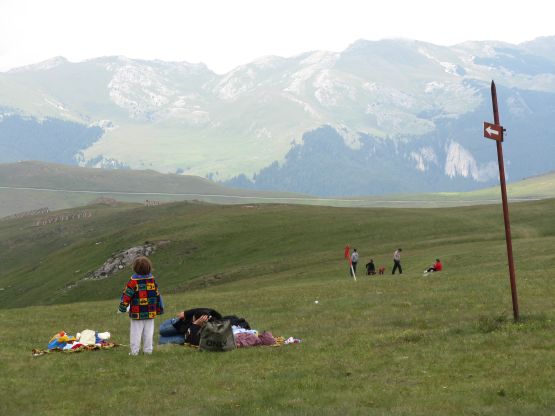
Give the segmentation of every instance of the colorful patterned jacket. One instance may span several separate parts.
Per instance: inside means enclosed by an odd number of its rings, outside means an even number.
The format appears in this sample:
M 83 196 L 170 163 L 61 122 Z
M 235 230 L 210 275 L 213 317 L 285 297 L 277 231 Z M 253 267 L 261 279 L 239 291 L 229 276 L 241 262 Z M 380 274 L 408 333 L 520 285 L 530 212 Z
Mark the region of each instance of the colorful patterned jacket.
M 133 274 L 123 291 L 119 308 L 119 312 L 125 312 L 128 306 L 130 306 L 129 313 L 130 318 L 137 320 L 152 319 L 159 315 L 163 314 L 163 303 L 155 279 L 152 274 L 146 275 L 141 275 Z

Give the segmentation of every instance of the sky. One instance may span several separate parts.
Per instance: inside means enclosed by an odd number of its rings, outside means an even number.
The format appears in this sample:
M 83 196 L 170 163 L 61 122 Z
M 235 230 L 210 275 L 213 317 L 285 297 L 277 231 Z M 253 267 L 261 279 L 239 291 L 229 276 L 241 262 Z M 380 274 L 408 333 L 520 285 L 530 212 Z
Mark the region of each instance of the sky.
M 555 2 L 548 0 L 466 0 L 462 1 L 434 0 L 199 0 L 0 0 L 0 71 L 41 61 L 57 56 L 63 56 L 73 62 L 109 55 L 123 55 L 130 58 L 157 59 L 170 61 L 203 62 L 212 70 L 221 74 L 261 57 L 271 55 L 288 57 L 312 50 L 341 51 L 358 39 L 377 40 L 391 38 L 415 39 L 441 45 L 452 45 L 470 40 L 497 40 L 516 44 L 542 36 L 555 36 Z

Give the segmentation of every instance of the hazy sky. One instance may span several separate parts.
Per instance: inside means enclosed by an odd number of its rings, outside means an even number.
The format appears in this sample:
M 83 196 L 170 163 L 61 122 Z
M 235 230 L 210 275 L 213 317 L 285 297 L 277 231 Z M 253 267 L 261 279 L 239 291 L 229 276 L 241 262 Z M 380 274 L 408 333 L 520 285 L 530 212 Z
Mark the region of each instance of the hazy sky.
M 72 62 L 107 55 L 124 55 L 129 57 L 206 63 L 212 70 L 221 73 L 265 55 L 291 56 L 310 50 L 340 51 L 358 39 L 411 38 L 443 45 L 450 45 L 469 40 L 499 40 L 518 43 L 540 36 L 555 35 L 555 2 L 548 0 L 387 0 L 198 0 L 194 1 L 182 0 L 0 0 L 0 71 L 62 55 Z

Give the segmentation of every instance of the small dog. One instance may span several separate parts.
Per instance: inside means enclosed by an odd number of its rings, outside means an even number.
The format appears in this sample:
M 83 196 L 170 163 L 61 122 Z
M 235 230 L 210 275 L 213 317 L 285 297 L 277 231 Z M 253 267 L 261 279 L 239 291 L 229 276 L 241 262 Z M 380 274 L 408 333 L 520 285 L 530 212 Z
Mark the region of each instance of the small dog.
M 385 271 L 385 266 L 380 266 L 378 269 L 378 273 L 379 275 L 383 275 Z

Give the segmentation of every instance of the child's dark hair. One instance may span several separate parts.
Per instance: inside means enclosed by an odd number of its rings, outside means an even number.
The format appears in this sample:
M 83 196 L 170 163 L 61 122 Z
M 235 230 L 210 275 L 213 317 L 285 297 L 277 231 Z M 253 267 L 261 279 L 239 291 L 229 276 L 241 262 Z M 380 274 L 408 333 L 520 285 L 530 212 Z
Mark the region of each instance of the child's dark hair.
M 152 263 L 147 257 L 141 256 L 135 259 L 133 263 L 133 270 L 136 274 L 141 275 L 149 275 L 152 269 Z

